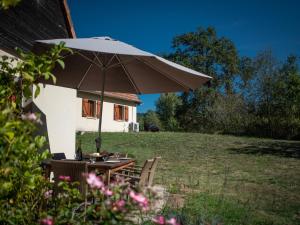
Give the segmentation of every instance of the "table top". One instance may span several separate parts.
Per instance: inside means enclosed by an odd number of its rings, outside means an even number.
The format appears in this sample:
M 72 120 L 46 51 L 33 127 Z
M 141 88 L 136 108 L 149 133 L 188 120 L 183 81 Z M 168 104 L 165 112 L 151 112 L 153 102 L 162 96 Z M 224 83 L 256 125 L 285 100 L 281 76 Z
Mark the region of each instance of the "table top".
M 124 166 L 128 164 L 134 163 L 136 161 L 133 159 L 128 159 L 124 160 L 118 160 L 121 162 L 109 163 L 111 162 L 100 161 L 93 163 L 86 161 L 87 163 L 88 168 L 102 169 L 107 170 L 113 169 Z M 44 160 L 42 164 L 49 167 L 50 166 L 51 168 L 51 160 Z M 80 161 L 67 159 L 65 160 L 61 160 L 64 161 L 80 162 L 84 162 L 85 161 Z M 117 160 L 115 159 L 110 159 L 113 160 Z
M 108 169 L 110 169 L 108 170 L 113 169 L 124 166 L 131 163 L 135 162 L 135 160 L 131 159 L 128 159 L 124 160 L 118 160 L 121 162 L 112 163 L 106 162 L 104 161 L 92 163 L 88 162 L 87 164 L 88 168 L 93 168 Z

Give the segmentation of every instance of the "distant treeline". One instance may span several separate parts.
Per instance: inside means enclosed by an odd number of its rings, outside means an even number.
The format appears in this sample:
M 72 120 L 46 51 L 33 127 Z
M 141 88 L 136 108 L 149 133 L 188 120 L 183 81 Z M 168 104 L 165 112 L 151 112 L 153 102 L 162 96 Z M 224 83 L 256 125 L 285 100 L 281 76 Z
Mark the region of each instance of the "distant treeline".
M 252 58 L 248 57 L 240 57 L 234 43 L 225 37 L 218 37 L 215 30 L 210 27 L 206 29 L 200 28 L 196 31 L 175 37 L 173 41 L 173 53 L 163 56 L 173 61 L 214 77 L 210 83 L 194 91 L 183 93 L 162 94 L 156 103 L 156 110 L 147 112 L 138 116 L 141 128 L 150 124 L 158 126 L 162 130 L 175 131 L 221 133 L 239 135 L 247 135 L 263 137 L 294 139 L 300 139 L 300 73 L 297 61 L 298 57 L 290 54 L 283 62 L 278 61 L 271 51 L 265 51 Z

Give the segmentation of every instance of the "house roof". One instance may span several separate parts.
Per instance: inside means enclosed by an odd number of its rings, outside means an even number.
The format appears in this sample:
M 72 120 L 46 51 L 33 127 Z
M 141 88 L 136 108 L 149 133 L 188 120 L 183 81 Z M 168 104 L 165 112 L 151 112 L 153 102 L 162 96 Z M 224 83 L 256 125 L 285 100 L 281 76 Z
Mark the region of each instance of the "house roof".
M 120 99 L 132 102 L 139 104 L 142 103 L 142 102 L 136 94 L 125 93 L 113 92 L 104 92 L 104 96 L 107 97 L 118 99 Z M 101 92 L 97 91 L 80 91 L 82 92 L 94 94 L 99 95 L 101 95 Z
M 76 35 L 72 20 L 70 12 L 68 5 L 67 0 L 63 0 L 62 4 L 63 12 L 65 16 L 67 27 L 68 32 L 71 38 L 76 38 Z
M 16 6 L 6 10 L 1 10 L 0 17 L 0 49 L 17 57 L 18 55 L 15 49 L 17 47 L 25 51 L 30 51 L 35 40 L 40 39 L 67 38 L 76 38 L 75 31 L 72 22 L 67 0 L 35 1 L 37 0 L 25 0 L 27 1 L 22 1 Z
M 121 99 L 134 102 L 140 104 L 141 102 L 141 101 L 137 95 L 135 94 L 126 93 L 110 92 L 104 92 L 104 96 L 115 98 Z M 100 94 L 100 92 L 97 93 Z

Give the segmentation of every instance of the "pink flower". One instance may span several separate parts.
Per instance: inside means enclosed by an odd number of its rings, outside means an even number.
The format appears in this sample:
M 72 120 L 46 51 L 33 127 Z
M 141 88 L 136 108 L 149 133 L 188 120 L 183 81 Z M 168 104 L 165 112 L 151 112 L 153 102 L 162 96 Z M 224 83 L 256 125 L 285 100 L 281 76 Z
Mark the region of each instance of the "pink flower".
M 142 209 L 144 211 L 148 210 L 148 200 L 143 194 L 139 193 L 135 193 L 134 191 L 130 191 L 129 195 L 133 200 L 133 201 L 137 202 Z
M 24 121 L 25 120 L 36 121 L 38 119 L 36 115 L 33 113 L 28 113 L 26 114 L 22 114 L 21 117 Z
M 101 188 L 105 185 L 104 184 L 100 179 L 95 173 L 89 173 L 86 180 L 90 187 L 92 188 L 96 188 L 100 189 Z
M 34 121 L 37 120 L 37 116 L 33 113 L 31 113 L 27 115 L 28 120 Z
M 43 225 L 53 225 L 54 223 L 53 224 L 53 219 L 49 217 L 42 219 L 40 223 Z
M 123 210 L 124 207 L 126 203 L 122 198 L 120 201 L 119 199 L 116 203 L 116 205 L 119 210 Z
M 71 181 L 71 180 L 70 176 L 66 176 L 61 175 L 59 176 L 59 180 L 61 180 L 67 182 Z
M 48 199 L 52 197 L 53 191 L 54 190 L 49 190 L 45 192 L 44 195 L 45 199 Z
M 35 113 L 25 113 L 27 114 L 22 114 L 21 117 L 22 120 L 27 120 L 39 123 L 40 124 L 42 124 L 42 121 L 37 117 Z
M 103 193 L 107 196 L 112 196 L 113 194 L 113 193 L 110 189 L 106 188 Z
M 168 220 L 167 219 L 166 223 L 172 225 L 180 225 L 179 222 L 178 224 L 175 218 L 172 218 Z
M 152 220 L 153 222 L 160 225 L 164 225 L 166 221 L 165 220 L 164 216 L 157 216 L 156 218 Z

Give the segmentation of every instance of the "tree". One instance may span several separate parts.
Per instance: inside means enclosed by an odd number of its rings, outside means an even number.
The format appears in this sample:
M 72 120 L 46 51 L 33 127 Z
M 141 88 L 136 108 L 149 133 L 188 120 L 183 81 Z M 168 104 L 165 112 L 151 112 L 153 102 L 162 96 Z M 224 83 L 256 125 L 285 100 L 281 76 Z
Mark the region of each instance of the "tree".
M 156 112 L 151 110 L 149 110 L 145 113 L 144 118 L 144 130 L 146 130 L 147 131 L 150 125 L 154 125 L 158 127 L 160 129 L 162 128 L 161 121 L 160 121 L 158 116 Z
M 273 90 L 272 95 L 272 117 L 274 117 L 273 121 L 274 125 L 273 124 L 274 129 L 273 133 L 279 137 L 296 138 L 300 138 L 300 75 L 296 56 L 290 55 L 286 61 L 279 69 L 277 78 L 274 82 L 272 90 Z
M 265 51 L 260 53 L 252 60 L 248 58 L 242 61 L 243 65 L 241 65 L 241 90 L 244 100 L 248 107 L 248 112 L 255 118 L 249 128 L 251 133 L 256 135 L 280 138 L 296 138 L 299 133 L 299 89 L 299 71 L 297 63 L 297 57 L 290 55 L 284 63 L 280 63 L 274 56 L 271 51 Z
M 209 75 L 213 77 L 213 79 L 209 85 L 202 87 L 197 90 L 184 93 L 180 96 L 182 103 L 177 112 L 177 119 L 180 125 L 184 130 L 191 131 L 205 131 L 209 126 L 207 115 L 207 106 L 211 106 L 217 93 L 221 93 L 230 94 L 234 93 L 234 80 L 238 73 L 239 63 L 237 51 L 232 41 L 224 37 L 218 37 L 214 28 L 208 27 L 207 29 L 201 28 L 194 32 L 190 32 L 176 37 L 173 40 L 173 44 L 174 52 L 168 56 L 168 58 L 178 63 L 182 64 L 191 68 Z
M 218 95 L 215 100 L 213 104 L 207 108 L 208 116 L 211 127 L 215 132 L 219 132 L 229 134 L 242 134 L 246 133 L 248 127 L 250 116 L 247 111 L 247 107 L 242 97 L 233 93 L 232 95 Z
M 179 125 L 177 120 L 175 116 L 179 106 L 181 105 L 181 100 L 177 94 L 173 93 L 168 93 L 170 94 L 164 94 L 160 95 L 160 96 L 156 103 L 156 111 L 163 126 L 165 130 L 174 131 L 178 130 L 179 129 Z
M 233 93 L 233 82 L 235 77 L 238 73 L 238 66 L 239 60 L 237 51 L 232 41 L 224 37 L 218 37 L 214 28 L 208 27 L 207 29 L 199 27 L 196 32 L 191 32 L 178 36 L 173 39 L 173 44 L 174 52 L 167 57 L 174 61 L 209 75 L 214 78 L 212 82 L 214 88 L 221 90 L 223 87 L 227 93 Z

